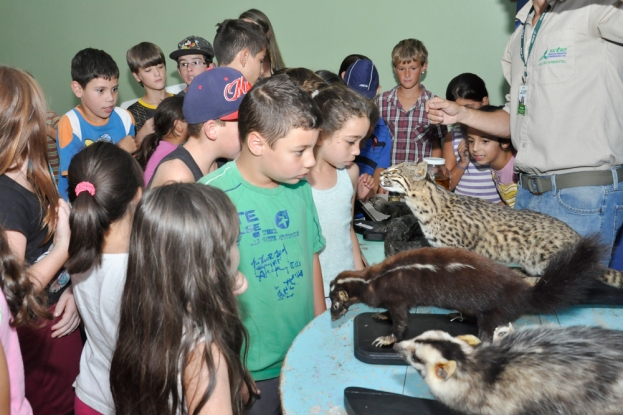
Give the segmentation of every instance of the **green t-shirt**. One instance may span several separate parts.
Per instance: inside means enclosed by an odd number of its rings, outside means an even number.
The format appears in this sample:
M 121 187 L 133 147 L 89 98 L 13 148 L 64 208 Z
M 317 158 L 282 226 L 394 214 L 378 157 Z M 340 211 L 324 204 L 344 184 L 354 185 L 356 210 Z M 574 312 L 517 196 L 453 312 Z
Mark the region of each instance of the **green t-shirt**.
M 255 380 L 259 381 L 278 377 L 287 351 L 295 337 L 314 318 L 313 293 L 313 255 L 324 247 L 325 241 L 322 235 L 310 185 L 304 180 L 295 185 L 282 184 L 276 188 L 263 188 L 255 186 L 244 180 L 234 162 L 230 162 L 219 169 L 200 179 L 199 183 L 215 186 L 225 191 L 237 209 L 240 225 L 240 234 L 238 242 L 241 258 L 239 269 L 247 278 L 249 285 L 247 291 L 238 297 L 242 319 L 249 333 L 249 349 L 247 366 Z

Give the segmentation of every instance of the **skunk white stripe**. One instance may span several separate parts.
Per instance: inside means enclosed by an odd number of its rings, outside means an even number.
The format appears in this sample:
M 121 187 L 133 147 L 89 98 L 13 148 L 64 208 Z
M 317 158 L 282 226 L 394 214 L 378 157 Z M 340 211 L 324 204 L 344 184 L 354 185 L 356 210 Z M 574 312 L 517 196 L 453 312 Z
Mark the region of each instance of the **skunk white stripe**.
M 451 271 L 459 270 L 463 268 L 467 268 L 476 269 L 472 266 L 467 264 L 457 263 L 451 263 L 445 266 L 446 270 Z
M 335 283 L 330 289 L 330 291 L 333 291 L 336 285 L 339 284 L 351 282 L 359 282 L 364 284 L 368 284 L 381 277 L 385 275 L 390 274 L 397 271 L 413 269 L 428 270 L 432 272 L 436 272 L 438 268 L 434 265 L 428 264 L 413 264 L 409 265 L 404 265 L 395 267 L 384 272 L 371 279 L 367 279 L 352 277 L 341 279 L 335 282 Z

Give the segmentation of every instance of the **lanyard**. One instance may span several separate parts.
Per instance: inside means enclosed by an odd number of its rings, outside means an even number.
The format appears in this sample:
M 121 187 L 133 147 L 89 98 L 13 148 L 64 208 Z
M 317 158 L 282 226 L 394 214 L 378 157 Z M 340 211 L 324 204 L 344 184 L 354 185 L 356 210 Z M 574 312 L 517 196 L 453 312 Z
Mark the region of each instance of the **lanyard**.
M 522 60 L 524 64 L 524 72 L 523 83 L 527 83 L 528 78 L 527 69 L 527 62 L 529 58 L 535 41 L 543 20 L 547 12 L 550 8 L 549 4 L 545 11 L 543 11 L 541 15 L 534 28 L 529 44 L 527 57 L 526 58 L 524 52 L 524 48 L 525 40 L 524 42 L 526 22 L 523 25 L 521 40 L 520 55 Z M 529 12 L 528 17 L 531 15 L 534 10 L 534 6 L 532 6 Z

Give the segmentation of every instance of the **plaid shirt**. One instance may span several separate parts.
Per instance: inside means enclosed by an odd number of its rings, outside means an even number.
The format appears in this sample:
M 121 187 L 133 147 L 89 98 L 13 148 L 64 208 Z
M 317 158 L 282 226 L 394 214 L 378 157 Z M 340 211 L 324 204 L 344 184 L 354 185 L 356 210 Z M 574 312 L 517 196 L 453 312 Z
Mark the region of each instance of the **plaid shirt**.
M 405 112 L 398 100 L 398 86 L 378 96 L 375 101 L 380 111 L 381 116 L 385 121 L 390 131 L 393 143 L 392 150 L 392 165 L 407 161 L 411 162 L 420 161 L 425 157 L 431 156 L 432 145 L 435 139 L 439 142 L 447 133 L 447 127 L 439 125 L 431 126 L 425 108 L 425 103 L 434 96 L 421 85 L 422 93 L 412 108 Z

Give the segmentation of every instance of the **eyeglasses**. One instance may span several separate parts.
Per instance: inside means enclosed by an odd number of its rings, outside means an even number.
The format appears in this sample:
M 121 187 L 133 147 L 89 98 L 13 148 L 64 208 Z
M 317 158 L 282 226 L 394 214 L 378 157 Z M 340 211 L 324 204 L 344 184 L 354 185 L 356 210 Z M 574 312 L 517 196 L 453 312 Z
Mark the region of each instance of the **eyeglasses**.
M 193 68 L 193 69 L 197 69 L 206 65 L 206 61 L 196 60 L 195 61 L 187 62 L 183 62 L 179 63 L 178 67 L 182 69 L 186 70 L 190 67 L 189 66 Z

